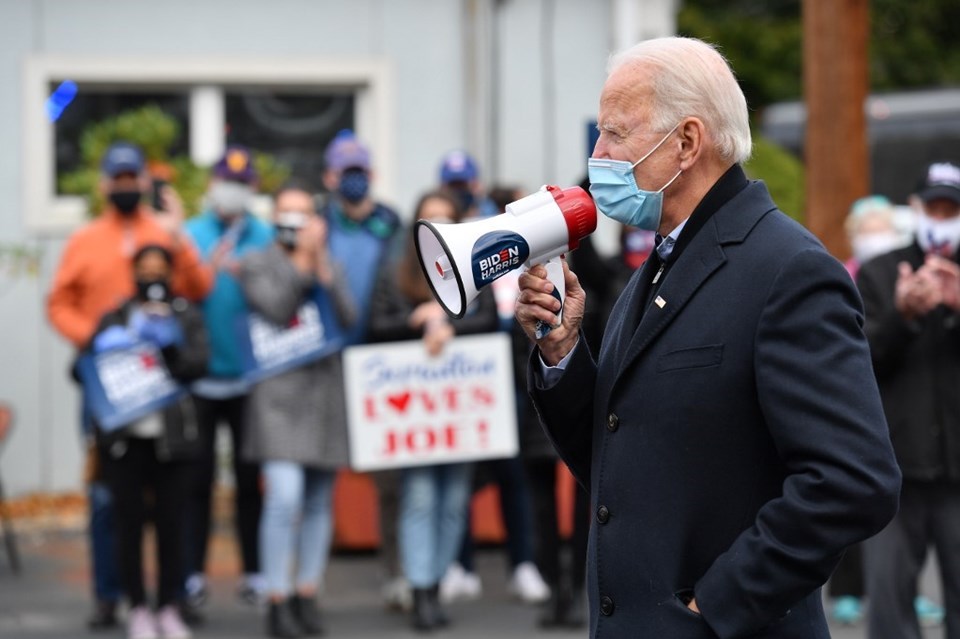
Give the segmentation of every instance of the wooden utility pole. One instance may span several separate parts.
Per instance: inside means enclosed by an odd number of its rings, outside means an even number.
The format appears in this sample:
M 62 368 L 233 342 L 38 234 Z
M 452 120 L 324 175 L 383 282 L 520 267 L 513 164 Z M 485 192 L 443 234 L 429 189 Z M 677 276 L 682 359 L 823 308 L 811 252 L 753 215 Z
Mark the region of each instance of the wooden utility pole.
M 805 143 L 807 225 L 836 257 L 845 259 L 851 254 L 842 223 L 853 201 L 869 193 L 869 158 L 864 104 L 868 94 L 868 0 L 803 0 L 803 79 L 807 117 Z

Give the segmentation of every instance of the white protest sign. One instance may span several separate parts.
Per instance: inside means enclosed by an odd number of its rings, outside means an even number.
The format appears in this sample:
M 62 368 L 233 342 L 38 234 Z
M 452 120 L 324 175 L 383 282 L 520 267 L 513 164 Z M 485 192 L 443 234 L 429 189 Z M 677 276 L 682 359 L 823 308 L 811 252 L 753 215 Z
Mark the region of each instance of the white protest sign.
M 454 338 L 439 356 L 430 358 L 420 340 L 351 347 L 344 352 L 344 370 L 352 468 L 362 471 L 515 456 L 518 450 L 512 358 L 509 337 L 503 333 Z

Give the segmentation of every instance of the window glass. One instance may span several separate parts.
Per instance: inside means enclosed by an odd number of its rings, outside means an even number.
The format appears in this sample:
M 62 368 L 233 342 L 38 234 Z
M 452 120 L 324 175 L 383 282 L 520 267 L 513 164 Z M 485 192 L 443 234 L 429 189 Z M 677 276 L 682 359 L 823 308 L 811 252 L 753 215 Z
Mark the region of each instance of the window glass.
M 276 90 L 257 88 L 245 89 L 227 89 L 225 96 L 228 144 L 242 144 L 256 150 L 271 154 L 279 161 L 290 167 L 292 177 L 309 185 L 317 192 L 322 191 L 323 151 L 340 129 L 354 128 L 354 94 L 339 92 L 313 93 L 291 89 Z
M 155 105 L 174 118 L 180 125 L 179 135 L 169 152 L 170 156 L 187 155 L 189 142 L 189 98 L 188 89 L 155 90 L 124 87 L 120 90 L 103 88 L 87 87 L 81 84 L 75 98 L 64 109 L 54 125 L 57 193 L 61 195 L 60 177 L 81 168 L 81 136 L 90 126 L 116 116 L 121 113 L 149 105 Z M 59 83 L 52 83 L 50 87 L 51 94 Z

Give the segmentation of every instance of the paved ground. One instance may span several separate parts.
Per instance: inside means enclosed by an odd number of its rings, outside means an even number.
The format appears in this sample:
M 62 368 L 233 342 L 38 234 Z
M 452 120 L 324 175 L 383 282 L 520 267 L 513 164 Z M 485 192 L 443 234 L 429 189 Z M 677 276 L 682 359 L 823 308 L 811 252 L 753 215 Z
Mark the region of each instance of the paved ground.
M 119 638 L 124 636 L 120 630 L 92 634 L 82 624 L 89 607 L 86 547 L 83 536 L 75 531 L 24 535 L 20 540 L 24 569 L 20 576 L 13 575 L 0 551 L 0 637 L 7 639 L 41 639 L 90 637 Z M 334 556 L 328 574 L 328 593 L 325 602 L 329 637 L 371 638 L 416 636 L 407 627 L 405 618 L 383 611 L 378 596 L 378 562 L 373 555 Z M 435 636 L 471 639 L 538 637 L 569 639 L 586 637 L 586 631 L 544 632 L 535 627 L 536 610 L 513 601 L 507 596 L 502 554 L 494 549 L 479 552 L 478 567 L 484 580 L 485 596 L 481 601 L 453 605 L 450 611 L 455 624 L 448 630 Z M 256 611 L 241 604 L 234 596 L 234 547 L 229 539 L 218 537 L 212 550 L 213 590 L 208 623 L 194 634 L 199 639 L 235 639 L 263 637 L 262 622 Z M 833 629 L 834 639 L 860 639 L 865 636 L 862 627 Z M 932 570 L 924 576 L 925 591 L 937 597 L 938 591 Z M 943 630 L 933 629 L 926 632 L 925 639 L 941 638 Z

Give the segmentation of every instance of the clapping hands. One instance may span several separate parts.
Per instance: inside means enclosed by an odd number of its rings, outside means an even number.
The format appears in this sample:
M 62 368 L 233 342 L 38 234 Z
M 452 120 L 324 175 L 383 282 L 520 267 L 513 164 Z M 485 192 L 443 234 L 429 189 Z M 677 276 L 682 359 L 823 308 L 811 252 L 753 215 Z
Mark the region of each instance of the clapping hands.
M 960 266 L 951 260 L 937 255 L 929 255 L 923 265 L 915 271 L 907 262 L 901 262 L 898 267 L 899 271 L 895 291 L 895 306 L 902 316 L 908 320 L 914 320 L 924 316 L 941 304 L 960 313 Z

